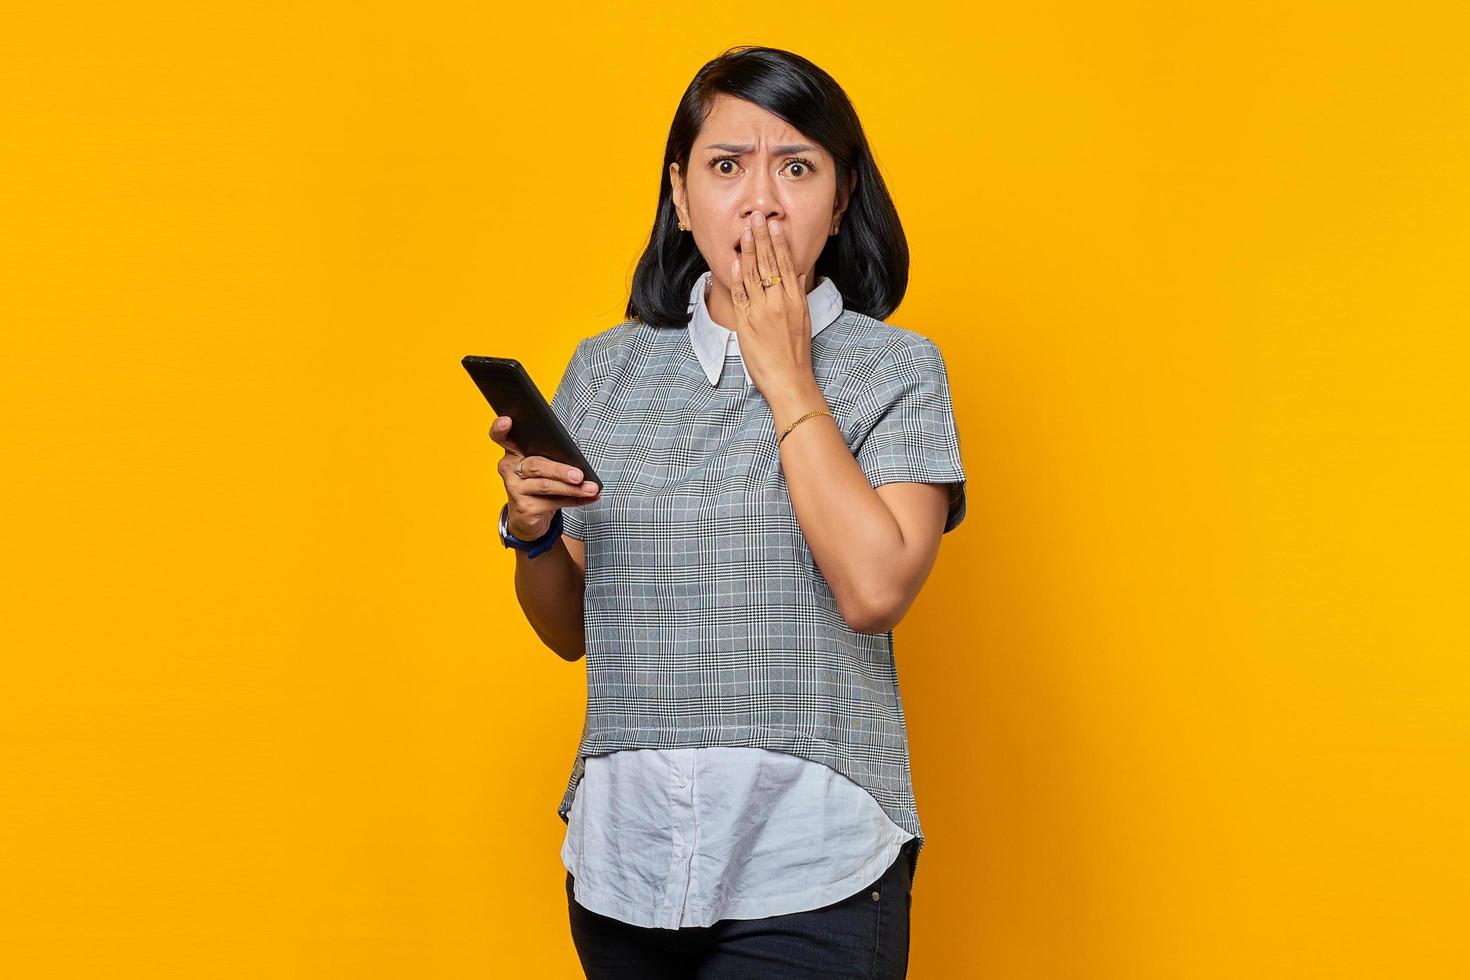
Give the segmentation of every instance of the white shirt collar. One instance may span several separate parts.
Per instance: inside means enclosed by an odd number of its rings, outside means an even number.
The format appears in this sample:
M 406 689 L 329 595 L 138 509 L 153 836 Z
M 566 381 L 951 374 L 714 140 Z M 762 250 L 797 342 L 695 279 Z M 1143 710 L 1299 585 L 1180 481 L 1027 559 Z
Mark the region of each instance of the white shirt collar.
M 692 287 L 689 306 L 690 318 L 688 327 L 691 345 L 712 386 L 718 384 L 727 354 L 739 354 L 738 337 L 736 332 L 714 322 L 710 317 L 705 300 L 705 294 L 712 284 L 712 272 L 706 271 Z M 807 299 L 813 337 L 837 318 L 843 310 L 841 293 L 828 276 L 819 278 L 818 285 L 807 294 Z M 750 384 L 749 372 L 744 371 L 745 383 Z M 743 358 L 740 364 L 744 372 Z

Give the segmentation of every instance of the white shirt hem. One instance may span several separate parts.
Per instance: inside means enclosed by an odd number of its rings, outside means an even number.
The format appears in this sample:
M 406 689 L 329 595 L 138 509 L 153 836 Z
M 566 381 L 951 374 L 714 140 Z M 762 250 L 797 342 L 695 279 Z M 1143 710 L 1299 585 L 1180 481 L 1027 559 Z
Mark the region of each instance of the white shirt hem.
M 845 877 L 818 887 L 797 892 L 751 900 L 726 902 L 715 906 L 689 905 L 681 918 L 679 907 L 663 905 L 650 912 L 635 908 L 621 899 L 586 888 L 576 876 L 576 868 L 567 848 L 562 851 L 563 866 L 573 875 L 574 897 L 579 904 L 591 911 L 637 926 L 672 929 L 710 926 L 722 919 L 754 919 L 818 909 L 845 899 L 878 879 L 896 859 L 903 844 L 914 837 L 900 828 L 895 828 L 897 836 L 882 847 L 875 857 Z

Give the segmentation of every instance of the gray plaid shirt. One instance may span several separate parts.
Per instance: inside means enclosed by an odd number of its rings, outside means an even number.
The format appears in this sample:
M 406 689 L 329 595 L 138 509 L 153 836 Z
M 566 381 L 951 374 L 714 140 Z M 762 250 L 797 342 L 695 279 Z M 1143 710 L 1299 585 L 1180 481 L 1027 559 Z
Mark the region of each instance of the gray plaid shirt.
M 596 503 L 563 509 L 564 533 L 586 543 L 585 623 L 588 711 L 559 816 L 566 821 L 587 756 L 634 748 L 683 748 L 710 745 L 749 746 L 781 751 L 831 767 L 867 790 L 894 822 L 923 842 L 912 786 L 907 735 L 890 632 L 864 635 L 849 628 L 805 542 L 785 485 L 770 407 L 731 355 L 712 386 L 686 329 L 655 328 L 632 319 L 579 342 L 551 403 L 605 483 Z M 935 343 L 917 333 L 845 309 L 811 338 L 813 371 L 850 449 L 873 486 L 902 481 L 951 485 L 946 533 L 965 517 L 965 482 L 944 361 Z

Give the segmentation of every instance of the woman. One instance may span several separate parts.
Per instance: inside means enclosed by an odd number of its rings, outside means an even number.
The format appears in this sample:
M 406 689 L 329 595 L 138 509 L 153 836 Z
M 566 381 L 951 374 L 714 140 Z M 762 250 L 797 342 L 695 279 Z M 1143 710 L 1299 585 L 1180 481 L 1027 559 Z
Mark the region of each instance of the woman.
M 516 592 L 532 626 L 566 660 L 587 659 L 588 711 L 570 782 L 561 804 L 571 934 L 588 977 L 905 976 L 911 885 L 923 839 L 915 806 L 891 634 L 933 567 L 941 537 L 965 516 L 964 480 L 944 361 L 927 337 L 883 322 L 905 293 L 909 257 L 900 224 L 849 100 L 827 73 L 789 51 L 739 47 L 703 66 L 686 91 L 670 131 L 654 229 L 635 276 L 625 322 L 579 342 L 551 404 L 606 483 L 598 489 L 572 466 L 520 453 L 506 417 L 492 427 L 508 495 L 501 536 L 517 550 Z

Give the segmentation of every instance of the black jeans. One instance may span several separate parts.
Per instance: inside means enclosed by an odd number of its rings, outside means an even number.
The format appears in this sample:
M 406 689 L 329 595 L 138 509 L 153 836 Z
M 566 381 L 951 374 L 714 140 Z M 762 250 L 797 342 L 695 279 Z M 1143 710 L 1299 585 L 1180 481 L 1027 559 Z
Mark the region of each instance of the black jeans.
M 863 978 L 867 980 L 896 980 L 907 975 L 911 897 L 911 854 L 916 842 L 910 839 L 880 878 L 845 899 L 817 909 L 756 919 L 723 919 L 707 927 L 685 927 L 678 930 L 636 926 L 594 912 L 575 902 L 572 876 L 569 871 L 566 882 L 572 938 L 588 980 L 786 980 L 790 978 Z

